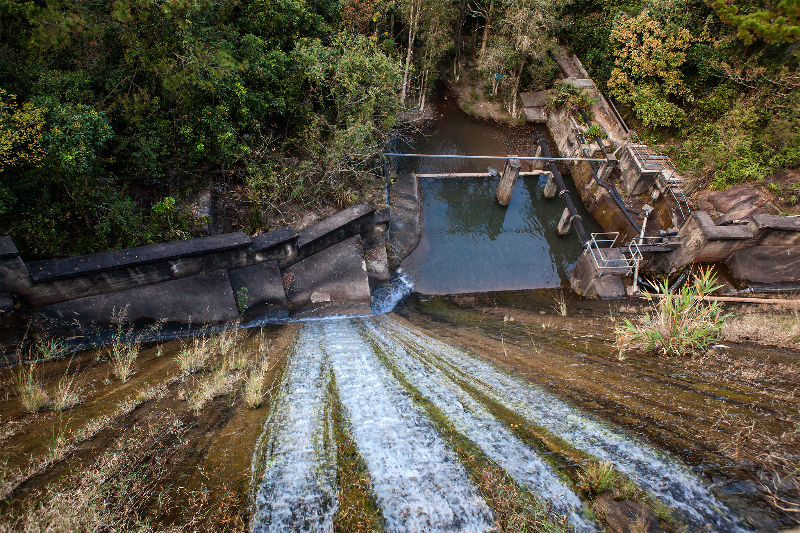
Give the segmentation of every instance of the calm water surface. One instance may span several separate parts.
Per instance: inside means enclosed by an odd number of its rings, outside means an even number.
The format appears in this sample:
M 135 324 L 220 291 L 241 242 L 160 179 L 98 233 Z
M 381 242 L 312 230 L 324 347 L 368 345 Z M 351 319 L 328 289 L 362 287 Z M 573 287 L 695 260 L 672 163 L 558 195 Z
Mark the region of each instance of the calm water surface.
M 558 237 L 555 229 L 565 205 L 558 199 L 547 201 L 541 196 L 547 177 L 527 177 L 518 179 L 509 207 L 500 206 L 495 197 L 499 178 L 425 178 L 420 180 L 422 218 L 420 244 L 403 263 L 403 267 L 414 282 L 414 291 L 425 294 L 444 294 L 557 287 L 565 283 L 583 249 L 574 231 L 564 239 Z M 440 117 L 427 131 L 400 148 L 406 153 L 474 155 L 532 155 L 534 137 L 547 134 L 543 127 L 510 127 L 487 121 L 474 119 L 459 109 L 453 101 L 441 98 L 432 102 Z M 503 160 L 468 160 L 464 159 L 410 158 L 398 162 L 397 171 L 418 173 L 485 172 L 489 168 L 502 171 Z M 577 205 L 588 232 L 599 231 L 582 205 Z M 565 178 L 576 205 L 581 203 L 570 180 Z M 530 170 L 530 164 L 523 162 L 523 171 Z

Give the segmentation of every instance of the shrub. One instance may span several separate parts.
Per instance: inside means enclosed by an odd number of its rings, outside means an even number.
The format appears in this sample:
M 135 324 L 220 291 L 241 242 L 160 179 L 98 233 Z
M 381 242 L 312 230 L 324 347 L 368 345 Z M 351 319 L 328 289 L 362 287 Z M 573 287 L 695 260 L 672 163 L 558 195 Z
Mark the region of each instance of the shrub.
M 617 329 L 618 341 L 622 345 L 626 341 L 650 351 L 656 351 L 664 355 L 687 355 L 699 352 L 716 342 L 719 338 L 724 321 L 733 314 L 722 314 L 721 303 L 704 301 L 703 297 L 718 288 L 715 284 L 715 278 L 709 268 L 685 284 L 677 295 L 670 295 L 667 280 L 660 284 L 662 295 L 657 299 L 646 293 L 646 297 L 651 304 L 652 312 L 643 314 L 637 325 L 626 319 L 624 325 Z
M 547 103 L 547 108 L 552 110 L 558 107 L 564 106 L 570 111 L 574 111 L 578 109 L 583 109 L 588 112 L 591 106 L 598 101 L 590 97 L 587 91 L 583 90 L 568 82 L 559 82 L 555 84 L 554 92 L 550 96 Z

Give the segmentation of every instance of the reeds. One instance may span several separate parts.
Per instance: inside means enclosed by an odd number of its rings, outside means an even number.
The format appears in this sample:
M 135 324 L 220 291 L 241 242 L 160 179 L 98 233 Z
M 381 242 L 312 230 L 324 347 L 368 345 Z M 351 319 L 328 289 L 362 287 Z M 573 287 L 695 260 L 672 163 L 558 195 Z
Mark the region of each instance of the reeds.
M 668 356 L 698 353 L 715 343 L 719 338 L 723 324 L 732 314 L 722 314 L 721 304 L 716 301 L 706 302 L 702 298 L 717 289 L 713 273 L 709 269 L 694 277 L 693 282 L 685 284 L 677 294 L 670 295 L 667 280 L 660 284 L 661 297 L 646 296 L 651 304 L 652 312 L 643 314 L 637 325 L 625 318 L 624 325 L 616 329 L 619 344 L 631 343 L 640 346 L 648 351 L 655 351 Z

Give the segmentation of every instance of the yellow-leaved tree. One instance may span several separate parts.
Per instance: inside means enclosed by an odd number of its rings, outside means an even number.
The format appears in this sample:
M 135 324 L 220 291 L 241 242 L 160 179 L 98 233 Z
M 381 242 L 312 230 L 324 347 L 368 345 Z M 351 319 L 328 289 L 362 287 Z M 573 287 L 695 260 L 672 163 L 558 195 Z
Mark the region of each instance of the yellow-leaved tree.
M 610 36 L 615 48 L 615 63 L 608 84 L 611 94 L 621 102 L 630 105 L 637 116 L 646 127 L 667 127 L 677 125 L 685 116 L 683 110 L 669 98 L 678 98 L 692 102 L 693 96 L 683 82 L 681 68 L 686 58 L 686 51 L 693 38 L 688 29 L 680 28 L 666 29 L 646 11 L 634 17 L 622 16 L 615 21 Z

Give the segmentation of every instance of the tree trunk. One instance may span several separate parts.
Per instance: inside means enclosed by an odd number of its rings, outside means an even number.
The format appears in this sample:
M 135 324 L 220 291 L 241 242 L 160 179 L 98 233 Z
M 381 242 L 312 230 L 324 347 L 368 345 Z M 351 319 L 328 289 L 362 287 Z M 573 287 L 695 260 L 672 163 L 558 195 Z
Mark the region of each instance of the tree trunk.
M 415 38 L 419 13 L 419 8 L 416 2 L 412 1 L 411 8 L 408 43 L 408 46 L 404 69 L 402 86 L 401 90 L 400 105 L 404 107 L 407 94 L 407 90 L 410 67 L 413 53 L 413 45 Z
M 493 2 L 490 2 L 489 9 L 485 13 L 485 22 L 481 48 L 480 53 L 481 57 L 484 53 L 488 42 L 489 29 L 491 25 L 491 14 L 493 6 Z
M 512 93 L 511 114 L 513 118 L 517 118 L 517 103 L 519 87 L 522 72 L 524 68 L 524 59 L 520 62 L 520 66 L 518 72 L 515 68 L 514 79 L 514 83 Z

